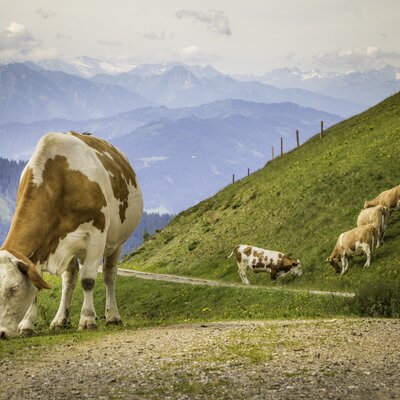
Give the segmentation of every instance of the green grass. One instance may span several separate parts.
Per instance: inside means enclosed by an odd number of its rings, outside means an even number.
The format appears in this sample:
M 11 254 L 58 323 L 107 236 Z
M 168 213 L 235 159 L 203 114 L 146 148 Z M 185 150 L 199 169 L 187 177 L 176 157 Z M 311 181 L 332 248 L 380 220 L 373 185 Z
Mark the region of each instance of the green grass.
M 325 317 L 339 317 L 354 316 L 352 299 L 329 296 L 319 296 L 303 293 L 279 292 L 262 289 L 253 289 L 221 287 L 206 287 L 137 279 L 125 277 L 117 277 L 117 299 L 120 312 L 124 322 L 124 327 L 106 327 L 104 319 L 105 291 L 100 276 L 95 288 L 95 304 L 99 328 L 99 332 L 76 332 L 82 301 L 82 291 L 78 286 L 75 292 L 72 308 L 72 329 L 52 332 L 48 327 L 56 312 L 61 294 L 60 278 L 46 277 L 53 286 L 51 290 L 42 291 L 39 296 L 37 336 L 27 339 L 12 339 L 0 342 L 0 358 L 13 356 L 24 357 L 27 350 L 29 357 L 41 356 L 44 348 L 60 343 L 74 344 L 86 340 L 92 340 L 99 336 L 122 329 L 135 329 L 148 326 L 198 322 L 205 323 L 213 321 L 230 320 L 314 318 Z
M 248 244 L 285 252 L 302 260 L 304 275 L 300 278 L 279 280 L 281 285 L 305 288 L 353 291 L 376 280 L 390 282 L 400 278 L 400 255 L 399 250 L 400 212 L 395 213 L 387 231 L 387 243 L 376 251 L 370 268 L 363 270 L 364 259 L 358 256 L 351 262 L 349 272 L 344 276 L 339 276 L 323 261 L 330 255 L 339 234 L 354 227 L 359 213 L 366 199 L 371 199 L 381 192 L 400 183 L 399 155 L 400 151 L 400 93 L 364 113 L 347 120 L 329 129 L 322 140 L 317 135 L 299 148 L 271 162 L 251 176 L 228 186 L 214 196 L 181 213 L 161 232 L 151 238 L 125 260 L 123 267 L 158 272 L 210 278 L 226 281 L 239 281 L 235 259 L 225 259 L 237 244 Z M 272 285 L 267 276 L 249 274 L 251 282 L 260 285 Z

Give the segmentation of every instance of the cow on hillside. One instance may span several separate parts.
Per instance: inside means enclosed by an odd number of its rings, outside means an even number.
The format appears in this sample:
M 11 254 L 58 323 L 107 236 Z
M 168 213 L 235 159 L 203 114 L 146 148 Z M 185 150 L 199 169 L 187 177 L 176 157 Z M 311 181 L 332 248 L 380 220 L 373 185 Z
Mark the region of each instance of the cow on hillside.
M 376 248 L 383 244 L 385 231 L 387 227 L 388 220 L 390 216 L 390 212 L 389 208 L 380 205 L 376 205 L 378 206 L 368 208 L 361 211 L 358 217 L 357 222 L 357 226 L 360 226 L 372 223 L 377 230 L 377 241 Z
M 232 252 L 227 258 L 230 258 L 234 253 L 237 261 L 239 275 L 243 283 L 247 285 L 250 284 L 246 274 L 246 269 L 251 269 L 254 273 L 265 272 L 269 272 L 272 281 L 275 281 L 279 277 L 291 273 L 298 276 L 302 276 L 302 270 L 300 260 L 289 257 L 280 252 L 268 250 L 248 245 L 239 245 L 234 248 Z
M 367 259 L 364 267 L 368 267 L 370 265 L 372 253 L 375 249 L 377 241 L 377 230 L 373 224 L 367 224 L 355 228 L 349 231 L 340 234 L 334 249 L 331 254 L 326 260 L 334 268 L 337 273 L 344 274 L 348 268 L 348 257 L 353 255 L 360 251 L 366 255 Z
M 365 201 L 364 205 L 364 209 L 376 206 L 381 205 L 388 208 L 392 210 L 400 210 L 400 185 L 384 191 L 377 196 L 373 200 Z
M 36 298 L 38 290 L 50 287 L 42 278 L 41 271 L 62 275 L 62 297 L 57 313 L 51 324 L 52 328 L 68 326 L 70 322 L 70 304 L 79 269 L 78 259 L 81 264 L 80 279 L 84 294 L 79 325 L 79 329 L 96 329 L 96 315 L 93 303 L 93 290 L 100 261 L 104 257 L 103 273 L 106 290 L 105 323 L 117 324 L 121 323 L 115 297 L 115 278 L 117 271 L 117 263 L 122 246 L 138 224 L 143 210 L 143 198 L 136 176 L 126 157 L 108 142 L 91 136 L 70 132 L 65 134 L 49 133 L 40 140 L 30 160 L 22 173 L 17 198 L 16 209 L 8 235 L 0 250 L 0 337 L 32 334 L 36 316 Z

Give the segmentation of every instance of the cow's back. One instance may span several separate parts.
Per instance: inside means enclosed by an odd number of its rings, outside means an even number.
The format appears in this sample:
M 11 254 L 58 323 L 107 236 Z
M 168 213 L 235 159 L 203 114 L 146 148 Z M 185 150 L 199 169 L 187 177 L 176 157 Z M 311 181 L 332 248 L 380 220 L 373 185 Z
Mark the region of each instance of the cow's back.
M 31 214 L 42 205 L 40 216 L 41 220 L 59 221 L 48 242 L 43 245 L 43 253 L 37 257 L 39 262 L 56 251 L 58 244 L 70 234 L 77 231 L 86 224 L 92 224 L 94 230 L 105 235 L 105 255 L 110 254 L 126 241 L 138 224 L 143 208 L 142 194 L 134 172 L 125 156 L 106 141 L 87 135 L 70 132 L 66 134 L 56 133 L 49 133 L 40 140 L 31 159 L 22 174 L 17 203 L 17 212 L 27 208 Z M 53 205 L 46 208 L 46 204 Z M 54 197 L 49 199 L 49 194 Z M 28 203 L 28 207 L 23 203 Z

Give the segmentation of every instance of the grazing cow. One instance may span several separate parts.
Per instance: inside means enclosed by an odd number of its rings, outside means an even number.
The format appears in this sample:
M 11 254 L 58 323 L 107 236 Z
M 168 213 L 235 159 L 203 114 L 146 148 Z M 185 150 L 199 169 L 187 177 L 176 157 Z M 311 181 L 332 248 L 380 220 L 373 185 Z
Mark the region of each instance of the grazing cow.
M 226 258 L 230 258 L 234 253 L 236 258 L 238 266 L 238 271 L 243 284 L 250 284 L 246 274 L 246 269 L 251 269 L 254 273 L 265 272 L 269 272 L 272 281 L 276 281 L 277 277 L 283 276 L 290 272 L 295 275 L 301 276 L 302 272 L 300 260 L 291 258 L 280 252 L 267 250 L 252 246 L 246 245 L 240 245 L 235 247 L 231 254 Z
M 353 255 L 358 251 L 365 253 L 367 257 L 367 260 L 364 267 L 369 267 L 371 260 L 371 256 L 375 248 L 377 241 L 377 230 L 373 224 L 367 224 L 355 228 L 349 231 L 340 234 L 334 249 L 331 254 L 326 260 L 335 270 L 338 273 L 344 274 L 348 268 L 348 262 L 347 257 Z M 339 267 L 341 262 L 341 268 Z
M 103 275 L 106 289 L 106 323 L 122 323 L 115 300 L 115 280 L 118 259 L 122 245 L 129 237 L 138 224 L 143 210 L 143 201 L 140 187 L 127 158 L 108 142 L 91 136 L 70 132 L 65 134 L 49 133 L 40 140 L 30 160 L 22 173 L 17 198 L 16 209 L 8 235 L 0 250 L 0 337 L 32 334 L 36 316 L 36 298 L 38 290 L 50 287 L 41 276 L 42 270 L 62 276 L 62 295 L 58 311 L 51 324 L 51 328 L 68 326 L 70 322 L 70 304 L 79 269 L 78 259 L 81 263 L 80 278 L 84 296 L 79 325 L 79 329 L 96 329 L 96 317 L 92 295 L 100 259 L 104 257 Z
M 361 211 L 358 217 L 357 222 L 357 227 L 364 225 L 372 223 L 377 230 L 377 242 L 376 247 L 379 247 L 381 243 L 382 245 L 384 240 L 384 236 L 390 214 L 389 208 L 380 205 L 368 208 Z
M 400 185 L 399 185 L 392 188 L 393 189 L 386 190 L 381 193 L 373 199 L 369 201 L 365 201 L 364 205 L 364 209 L 376 206 L 381 205 L 388 208 L 392 210 L 400 210 Z

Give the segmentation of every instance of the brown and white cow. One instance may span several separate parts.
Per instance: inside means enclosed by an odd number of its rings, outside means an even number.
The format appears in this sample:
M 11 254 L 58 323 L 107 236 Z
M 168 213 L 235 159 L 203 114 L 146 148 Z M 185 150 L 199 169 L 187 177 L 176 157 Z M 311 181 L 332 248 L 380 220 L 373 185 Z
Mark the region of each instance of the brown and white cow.
M 365 201 L 364 205 L 364 209 L 376 206 L 381 205 L 388 208 L 392 210 L 400 210 L 400 185 L 384 191 L 377 196 L 373 200 Z
M 360 251 L 366 255 L 367 259 L 364 267 L 369 267 L 371 260 L 371 256 L 376 247 L 377 239 L 377 230 L 373 224 L 367 224 L 355 228 L 349 231 L 340 234 L 334 249 L 331 254 L 326 260 L 334 268 L 337 273 L 344 274 L 348 268 L 348 256 L 351 256 Z
M 126 157 L 108 142 L 91 136 L 70 132 L 65 134 L 49 133 L 41 139 L 22 174 L 17 197 L 16 209 L 8 235 L 0 250 L 0 337 L 32 334 L 36 316 L 36 297 L 38 290 L 50 287 L 41 276 L 42 271 L 63 276 L 61 303 L 50 327 L 63 327 L 69 324 L 71 299 L 79 270 L 78 259 L 81 264 L 80 279 L 84 294 L 79 329 L 96 329 L 96 315 L 93 304 L 93 290 L 100 260 L 104 257 L 103 273 L 106 290 L 106 322 L 117 324 L 121 322 L 115 298 L 115 277 L 117 270 L 117 262 L 122 246 L 139 223 L 143 208 L 142 193 L 134 172 Z
M 246 274 L 246 269 L 251 269 L 254 273 L 265 272 L 269 272 L 272 281 L 275 281 L 279 277 L 291 273 L 298 276 L 302 276 L 302 272 L 300 260 L 289 257 L 280 252 L 268 250 L 248 245 L 239 245 L 234 248 L 232 252 L 227 258 L 230 258 L 234 253 L 237 261 L 239 275 L 243 283 L 247 285 L 250 284 Z
M 376 205 L 378 206 L 368 208 L 361 210 L 361 211 L 357 219 L 357 226 L 360 226 L 372 223 L 377 230 L 377 241 L 376 248 L 383 244 L 385 231 L 386 230 L 388 221 L 390 216 L 390 212 L 389 208 L 381 205 Z

